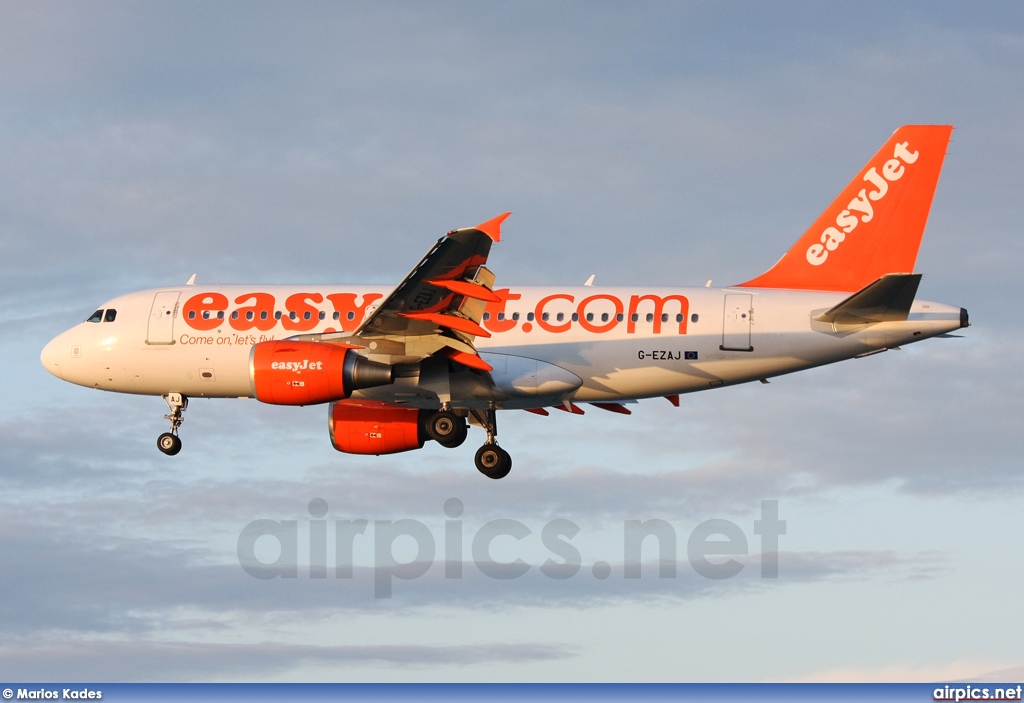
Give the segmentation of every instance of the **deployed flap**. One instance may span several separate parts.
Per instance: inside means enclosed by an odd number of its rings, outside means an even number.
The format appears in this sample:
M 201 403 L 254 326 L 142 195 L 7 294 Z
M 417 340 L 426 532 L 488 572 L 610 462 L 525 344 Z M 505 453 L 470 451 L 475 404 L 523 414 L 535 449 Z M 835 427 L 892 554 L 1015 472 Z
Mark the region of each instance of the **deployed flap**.
M 846 325 L 857 324 L 867 324 L 888 321 L 903 321 L 907 319 L 921 279 L 921 274 L 889 274 L 882 277 L 827 311 L 813 317 L 817 321 Z
M 404 279 L 353 333 L 335 333 L 302 336 L 327 341 L 344 341 L 367 349 L 365 354 L 393 364 L 416 362 L 441 351 L 462 365 L 483 369 L 486 365 L 470 359 L 476 352 L 473 342 L 477 336 L 491 336 L 480 324 L 486 304 L 497 296 L 492 292 L 495 277 L 485 266 L 492 243 L 500 240 L 500 226 L 509 212 L 475 227 L 450 231 L 436 243 Z

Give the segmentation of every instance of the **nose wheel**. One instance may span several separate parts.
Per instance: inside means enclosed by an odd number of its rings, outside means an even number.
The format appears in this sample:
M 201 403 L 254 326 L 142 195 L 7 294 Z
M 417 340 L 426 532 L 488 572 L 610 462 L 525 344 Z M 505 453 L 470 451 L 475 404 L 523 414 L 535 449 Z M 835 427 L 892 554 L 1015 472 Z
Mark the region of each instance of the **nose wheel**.
M 170 411 L 165 417 L 171 424 L 170 432 L 165 432 L 158 437 L 157 444 L 158 449 L 166 455 L 173 456 L 180 452 L 182 443 L 177 433 L 179 428 L 183 422 L 183 414 L 188 404 L 188 399 L 180 393 L 169 393 L 162 396 Z
M 157 444 L 160 451 L 170 456 L 175 455 L 180 452 L 182 445 L 180 438 L 176 435 L 167 432 L 162 434 L 158 437 Z

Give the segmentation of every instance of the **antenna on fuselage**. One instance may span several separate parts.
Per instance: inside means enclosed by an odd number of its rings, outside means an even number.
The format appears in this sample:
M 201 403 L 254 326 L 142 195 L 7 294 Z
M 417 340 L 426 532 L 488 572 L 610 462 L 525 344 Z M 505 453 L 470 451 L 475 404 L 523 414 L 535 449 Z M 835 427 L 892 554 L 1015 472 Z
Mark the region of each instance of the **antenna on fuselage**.
M 197 274 L 193 273 L 186 284 L 188 286 L 192 286 L 195 284 L 196 276 Z
M 596 276 L 596 274 L 592 274 L 584 284 L 584 286 L 593 286 L 594 281 Z

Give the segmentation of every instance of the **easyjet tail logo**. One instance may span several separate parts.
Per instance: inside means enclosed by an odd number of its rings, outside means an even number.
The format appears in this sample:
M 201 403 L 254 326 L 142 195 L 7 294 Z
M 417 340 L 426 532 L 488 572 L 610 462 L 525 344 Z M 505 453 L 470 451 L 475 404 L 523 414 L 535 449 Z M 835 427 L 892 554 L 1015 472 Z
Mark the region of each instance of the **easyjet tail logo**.
M 889 183 L 899 180 L 906 171 L 905 165 L 916 163 L 919 153 L 910 151 L 908 141 L 895 145 L 892 159 L 887 160 L 881 167 L 881 174 L 873 165 L 862 177 L 874 189 L 863 188 L 836 217 L 834 226 L 827 227 L 822 234 L 819 242 L 812 244 L 806 251 L 807 261 L 814 266 L 819 266 L 827 260 L 829 253 L 835 251 L 845 240 L 847 235 L 854 231 L 859 224 L 870 222 L 875 214 L 873 204 L 884 199 L 889 191 Z

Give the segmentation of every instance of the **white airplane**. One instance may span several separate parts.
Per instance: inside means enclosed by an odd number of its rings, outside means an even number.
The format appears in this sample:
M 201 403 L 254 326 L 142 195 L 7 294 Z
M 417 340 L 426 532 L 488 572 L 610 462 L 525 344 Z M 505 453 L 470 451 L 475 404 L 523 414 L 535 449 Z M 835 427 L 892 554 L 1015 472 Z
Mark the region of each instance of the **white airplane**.
M 456 448 L 467 438 L 467 422 L 485 428 L 487 440 L 475 455 L 476 468 L 491 479 L 507 476 L 513 461 L 497 443 L 496 410 L 521 409 L 547 416 L 549 407 L 583 415 L 582 404 L 629 415 L 628 403 L 661 396 L 678 405 L 680 394 L 759 380 L 895 348 L 969 326 L 965 309 L 915 298 L 921 275 L 912 273 L 952 127 L 912 125 L 900 128 L 776 265 L 750 282 L 719 288 L 593 287 L 498 287 L 485 262 L 509 212 L 475 227 L 447 232 L 395 289 L 342 286 L 203 286 L 161 287 L 108 300 L 84 322 L 56 336 L 41 352 L 41 362 L 51 374 L 74 384 L 115 392 L 162 396 L 169 408 L 170 431 L 159 436 L 158 448 L 169 456 L 180 452 L 179 429 L 190 397 L 250 398 L 277 405 L 328 404 L 328 425 L 333 446 L 341 452 L 379 455 L 421 448 L 428 439 Z

